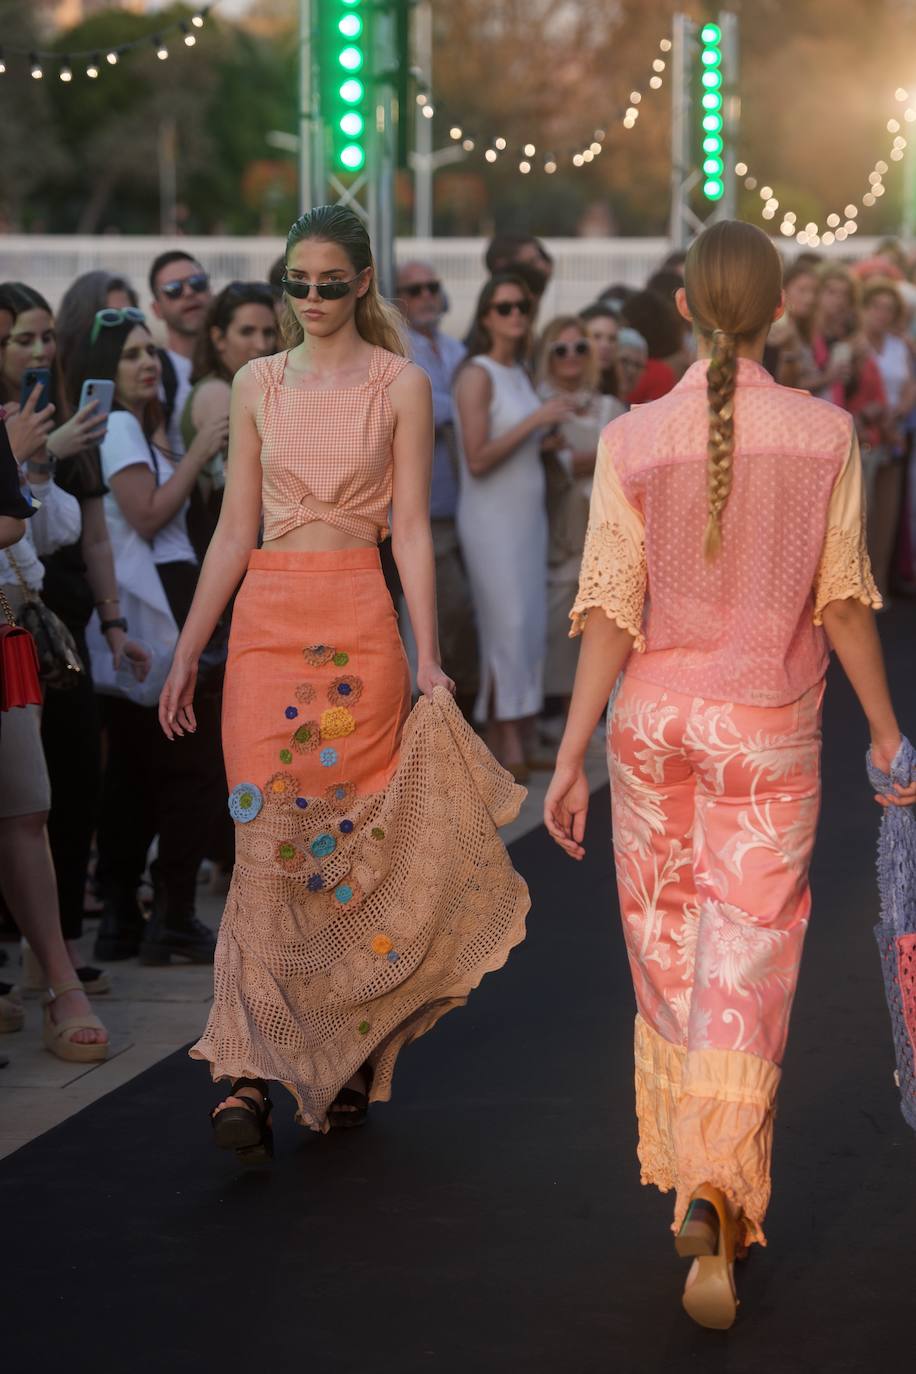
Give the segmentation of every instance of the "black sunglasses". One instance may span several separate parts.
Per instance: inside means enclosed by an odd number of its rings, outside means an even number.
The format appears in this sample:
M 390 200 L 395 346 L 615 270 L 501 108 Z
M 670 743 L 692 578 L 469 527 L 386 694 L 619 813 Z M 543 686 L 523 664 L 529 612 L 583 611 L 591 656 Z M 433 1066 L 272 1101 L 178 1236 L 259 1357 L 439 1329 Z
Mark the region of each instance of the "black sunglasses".
M 427 281 L 409 284 L 401 288 L 402 294 L 413 299 L 419 298 L 424 292 L 434 296 L 439 294 L 441 290 L 441 282 L 436 279 Z
M 190 275 L 183 279 L 173 280 L 162 284 L 157 288 L 168 300 L 178 300 L 182 295 L 186 286 L 192 294 L 203 294 L 209 290 L 210 282 L 208 275 L 203 272 Z
M 516 311 L 525 317 L 531 314 L 531 303 L 527 300 L 523 299 L 512 301 L 504 301 L 494 304 L 491 308 L 495 310 L 498 314 L 504 317 L 510 316 L 512 312 Z
M 352 286 L 359 281 L 364 273 L 360 272 L 353 279 L 345 280 L 337 280 L 324 283 L 313 283 L 291 280 L 285 274 L 280 283 L 289 296 L 304 300 L 308 299 L 312 290 L 316 290 L 320 298 L 327 301 L 334 300 L 339 300 L 348 295 Z
M 565 359 L 569 355 L 583 357 L 590 353 L 591 349 L 589 343 L 584 340 L 580 340 L 574 344 L 570 345 L 563 342 L 557 342 L 552 345 L 550 350 L 552 355 L 559 359 Z

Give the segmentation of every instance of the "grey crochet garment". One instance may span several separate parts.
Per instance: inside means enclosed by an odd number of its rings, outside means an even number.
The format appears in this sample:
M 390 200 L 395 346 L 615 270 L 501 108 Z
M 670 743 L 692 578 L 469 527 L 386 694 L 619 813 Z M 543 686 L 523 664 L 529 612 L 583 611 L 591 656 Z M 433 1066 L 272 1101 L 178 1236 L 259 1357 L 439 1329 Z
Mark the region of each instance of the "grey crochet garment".
M 896 1078 L 901 1094 L 901 1110 L 909 1126 L 916 1131 L 916 807 L 886 807 L 882 817 L 878 843 L 877 873 L 881 905 L 881 918 L 875 929 L 883 969 L 886 997 L 891 1017 L 897 1064 Z M 867 776 L 875 792 L 890 792 L 894 782 L 909 785 L 916 775 L 916 752 L 908 739 L 903 738 L 887 777 L 873 765 L 870 752 L 866 757 Z

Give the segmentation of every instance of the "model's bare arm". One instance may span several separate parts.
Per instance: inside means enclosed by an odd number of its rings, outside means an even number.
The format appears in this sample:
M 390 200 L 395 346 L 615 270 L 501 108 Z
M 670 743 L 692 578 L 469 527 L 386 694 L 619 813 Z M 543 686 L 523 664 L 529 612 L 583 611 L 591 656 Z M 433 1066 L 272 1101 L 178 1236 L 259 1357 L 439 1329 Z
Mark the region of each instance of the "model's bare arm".
M 418 687 L 426 694 L 436 685 L 451 685 L 441 672 L 437 625 L 434 554 L 429 519 L 429 500 L 434 433 L 431 389 L 428 377 L 418 367 L 410 366 L 400 373 L 390 391 L 396 422 L 393 446 L 394 471 L 392 509 L 392 549 L 402 583 L 418 652 Z
M 823 609 L 823 624 L 831 644 L 858 699 L 868 722 L 873 760 L 881 771 L 889 774 L 892 761 L 899 747 L 901 737 L 888 686 L 882 650 L 872 609 L 851 598 L 829 602 Z M 911 786 L 904 788 L 898 786 L 894 794 L 875 798 L 882 804 L 912 805 L 916 800 L 916 781 Z

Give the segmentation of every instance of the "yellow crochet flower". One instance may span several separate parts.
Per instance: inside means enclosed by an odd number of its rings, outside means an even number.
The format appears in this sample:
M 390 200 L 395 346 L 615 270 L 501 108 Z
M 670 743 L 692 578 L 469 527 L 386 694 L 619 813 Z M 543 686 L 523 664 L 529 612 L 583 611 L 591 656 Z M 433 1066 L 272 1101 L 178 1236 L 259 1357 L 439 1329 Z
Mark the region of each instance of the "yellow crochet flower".
M 355 729 L 355 721 L 350 711 L 342 707 L 336 707 L 327 710 L 322 713 L 320 723 L 322 740 L 341 738 L 350 735 Z

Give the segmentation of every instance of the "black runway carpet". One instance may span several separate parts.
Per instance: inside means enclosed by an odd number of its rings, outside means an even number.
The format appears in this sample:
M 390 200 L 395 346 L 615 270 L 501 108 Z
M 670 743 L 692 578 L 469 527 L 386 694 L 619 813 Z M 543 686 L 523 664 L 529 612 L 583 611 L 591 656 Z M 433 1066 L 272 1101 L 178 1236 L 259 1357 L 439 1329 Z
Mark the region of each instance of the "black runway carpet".
M 669 1237 L 670 1200 L 640 1186 L 634 1156 L 631 1041 L 633 1006 L 611 878 L 606 791 L 594 797 L 587 860 L 574 866 L 537 830 L 513 848 L 535 896 L 528 941 L 470 1002 L 402 1057 L 394 1098 L 364 1131 L 317 1138 L 295 1129 L 287 1100 L 278 1111 L 278 1157 L 267 1173 L 244 1173 L 210 1144 L 207 1110 L 213 1097 L 204 1068 L 178 1054 L 0 1163 L 0 1216 L 3 1220 L 3 1365 L 11 1370 L 147 1374 L 317 1368 L 354 1374 L 414 1373 L 639 1374 L 703 1370 L 753 1374 L 859 1374 L 913 1368 L 916 1275 L 916 1141 L 899 1115 L 872 923 L 876 907 L 872 858 L 878 816 L 862 774 L 865 733 L 846 685 L 833 673 L 827 704 L 824 814 L 814 870 L 815 906 L 783 1080 L 767 1251 L 756 1250 L 743 1275 L 740 1320 L 729 1334 L 703 1332 L 682 1315 L 678 1297 L 685 1273 Z M 882 620 L 898 700 L 916 730 L 916 607 L 893 608 Z

